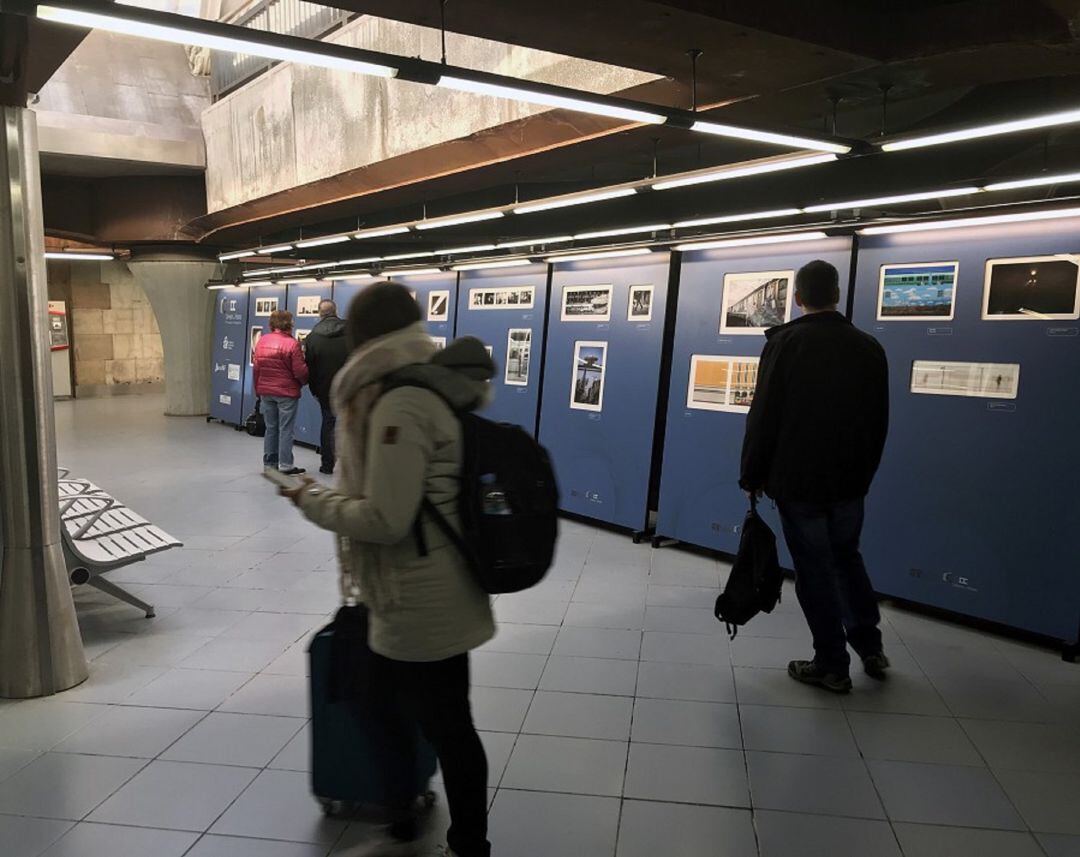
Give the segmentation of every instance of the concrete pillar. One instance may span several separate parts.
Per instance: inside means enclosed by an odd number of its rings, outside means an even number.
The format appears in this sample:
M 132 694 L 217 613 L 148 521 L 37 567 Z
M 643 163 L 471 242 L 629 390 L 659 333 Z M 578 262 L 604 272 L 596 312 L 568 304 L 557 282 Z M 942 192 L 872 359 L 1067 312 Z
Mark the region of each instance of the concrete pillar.
M 0 498 L 3 551 L 0 573 L 0 697 L 24 698 L 52 694 L 78 684 L 87 678 L 87 668 L 62 549 L 58 505 L 58 480 L 47 311 L 47 292 L 38 149 L 34 112 L 21 107 L 5 106 L 0 107 L 0 308 Z
M 155 253 L 135 256 L 128 264 L 137 283 L 143 288 L 155 312 L 162 340 L 166 394 L 166 415 L 175 416 L 205 415 L 209 411 L 213 294 L 205 289 L 206 282 L 221 273 L 221 263 L 173 253 Z

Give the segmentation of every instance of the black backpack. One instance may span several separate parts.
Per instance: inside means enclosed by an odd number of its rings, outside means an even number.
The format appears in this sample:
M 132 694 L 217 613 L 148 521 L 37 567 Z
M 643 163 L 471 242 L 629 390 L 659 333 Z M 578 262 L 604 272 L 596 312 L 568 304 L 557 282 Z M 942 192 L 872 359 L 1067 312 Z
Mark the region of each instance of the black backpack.
M 257 437 L 264 437 L 266 433 L 266 428 L 265 419 L 261 411 L 261 399 L 257 398 L 255 404 L 253 412 L 246 418 L 244 425 L 244 429 L 250 436 Z
M 555 477 L 547 451 L 520 426 L 492 421 L 474 414 L 454 412 L 462 426 L 463 456 L 458 507 L 461 524 L 460 533 L 427 497 L 422 500 L 421 514 L 427 514 L 465 558 L 482 589 L 491 594 L 519 592 L 541 581 L 553 562 L 558 528 L 558 494 Z M 417 386 L 439 395 L 439 391 L 410 378 L 390 379 L 384 386 L 384 393 L 399 386 Z M 427 553 L 418 519 L 415 531 L 421 554 Z
M 751 496 L 751 505 L 743 524 L 739 548 L 724 590 L 716 599 L 714 613 L 719 621 L 724 622 L 731 639 L 735 638 L 739 626 L 743 625 L 760 612 L 770 613 L 781 599 L 783 573 L 779 565 L 775 535 L 757 513 L 756 498 Z

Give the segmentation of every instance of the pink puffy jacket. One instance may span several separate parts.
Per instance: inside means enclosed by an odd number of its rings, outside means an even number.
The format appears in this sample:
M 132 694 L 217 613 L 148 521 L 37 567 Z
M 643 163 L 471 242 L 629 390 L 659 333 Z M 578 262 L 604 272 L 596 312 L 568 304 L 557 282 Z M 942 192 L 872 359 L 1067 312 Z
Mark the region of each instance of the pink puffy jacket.
M 260 396 L 275 396 L 293 398 L 300 398 L 302 386 L 308 382 L 308 370 L 300 344 L 291 335 L 278 331 L 272 331 L 261 336 L 256 346 L 253 364 L 255 393 Z

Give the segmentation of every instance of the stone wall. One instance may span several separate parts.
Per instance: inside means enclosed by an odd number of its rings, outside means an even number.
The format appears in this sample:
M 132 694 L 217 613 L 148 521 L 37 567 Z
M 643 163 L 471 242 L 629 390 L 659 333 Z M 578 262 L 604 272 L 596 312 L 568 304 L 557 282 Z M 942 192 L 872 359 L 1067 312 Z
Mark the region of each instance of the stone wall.
M 67 301 L 74 356 L 74 381 L 77 397 L 157 390 L 164 382 L 164 363 L 162 343 L 156 316 L 145 293 L 135 280 L 124 261 L 107 262 L 49 262 L 48 269 L 50 299 Z

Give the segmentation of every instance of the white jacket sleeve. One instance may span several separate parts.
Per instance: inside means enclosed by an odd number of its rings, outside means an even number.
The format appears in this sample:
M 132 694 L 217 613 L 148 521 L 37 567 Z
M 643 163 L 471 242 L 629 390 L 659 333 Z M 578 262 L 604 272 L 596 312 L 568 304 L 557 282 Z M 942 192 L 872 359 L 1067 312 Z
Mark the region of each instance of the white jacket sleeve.
M 302 492 L 299 505 L 304 515 L 319 526 L 354 540 L 378 544 L 396 544 L 408 535 L 416 519 L 426 487 L 426 475 L 434 447 L 429 416 L 432 405 L 424 399 L 436 394 L 416 388 L 401 388 L 384 395 L 371 411 L 365 461 L 365 495 L 359 499 L 329 488 Z

